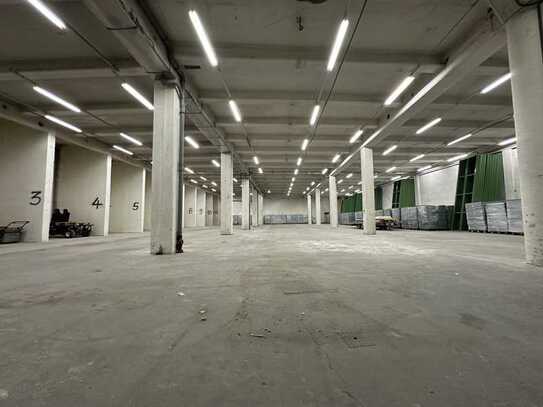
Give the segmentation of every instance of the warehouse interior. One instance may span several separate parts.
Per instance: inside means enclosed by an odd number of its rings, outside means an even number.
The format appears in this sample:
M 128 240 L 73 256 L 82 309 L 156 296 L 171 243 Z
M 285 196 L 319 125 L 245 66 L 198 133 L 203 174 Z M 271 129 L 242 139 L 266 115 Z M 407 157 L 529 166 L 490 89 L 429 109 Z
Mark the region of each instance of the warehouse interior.
M 543 407 L 543 324 L 541 320 L 543 289 L 543 7 L 540 0 L 71 0 L 0 0 L 0 305 L 0 406 L 412 406 L 447 406 Z

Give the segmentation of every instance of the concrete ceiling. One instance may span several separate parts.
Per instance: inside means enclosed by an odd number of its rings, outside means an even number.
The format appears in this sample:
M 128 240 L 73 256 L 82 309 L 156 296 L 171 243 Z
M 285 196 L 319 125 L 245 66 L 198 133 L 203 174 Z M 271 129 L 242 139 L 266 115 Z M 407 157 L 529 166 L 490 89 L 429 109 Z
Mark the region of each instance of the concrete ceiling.
M 200 100 L 214 116 L 216 124 L 260 188 L 280 194 L 286 194 L 299 155 L 304 157 L 292 196 L 301 194 L 312 181 L 325 181 L 320 170 L 337 167 L 330 161 L 337 152 L 347 157 L 377 128 L 394 119 L 410 99 L 436 78 L 471 44 L 471 39 L 483 36 L 480 31 L 489 21 L 487 0 L 369 0 L 357 30 L 352 32 L 364 1 L 329 0 L 319 4 L 294 0 L 243 0 L 211 1 L 148 0 L 139 2 L 163 36 L 172 56 L 180 65 L 199 94 Z M 80 127 L 106 145 L 118 144 L 134 151 L 136 159 L 150 162 L 152 149 L 152 115 L 121 89 L 120 82 L 127 80 L 152 99 L 153 75 L 146 72 L 112 30 L 103 23 L 89 6 L 93 1 L 61 0 L 47 2 L 71 27 L 61 33 L 25 1 L 0 0 L 2 46 L 0 50 L 0 98 L 34 112 L 49 112 Z M 504 42 L 467 70 L 452 73 L 455 77 L 436 91 L 431 100 L 370 144 L 375 150 L 375 169 L 379 176 L 378 182 L 385 182 L 395 174 L 412 174 L 421 166 L 442 163 L 456 154 L 495 149 L 498 142 L 514 134 L 510 85 L 505 85 L 488 95 L 478 94 L 483 87 L 509 70 Z M 186 129 L 201 145 L 201 149 L 185 148 L 186 166 L 218 182 L 219 172 L 210 161 L 219 158 L 220 148 L 199 131 L 188 114 Z M 351 20 L 347 38 L 354 35 L 334 84 L 334 73 L 326 73 L 325 67 L 338 25 L 345 14 Z M 188 11 L 192 6 L 198 10 L 218 55 L 220 71 L 209 66 L 188 18 Z M 92 114 L 74 114 L 33 92 L 31 80 L 64 97 Z M 415 74 L 416 80 L 398 102 L 387 109 L 382 102 L 407 74 Z M 330 99 L 313 136 L 307 120 L 320 91 L 323 100 L 330 91 Z M 243 127 L 234 121 L 229 110 L 225 83 L 243 114 Z M 360 178 L 359 160 L 357 153 L 341 171 L 354 173 L 350 185 L 356 185 Z M 423 135 L 415 135 L 416 129 L 437 116 L 444 118 L 440 124 Z M 120 129 L 144 142 L 144 147 L 134 148 L 117 135 Z M 452 147 L 446 147 L 447 142 L 475 130 L 477 135 Z M 347 141 L 358 127 L 365 127 L 365 133 L 355 147 Z M 251 158 L 258 154 L 264 174 L 259 174 Z M 306 152 L 299 151 L 305 137 L 313 138 Z M 399 145 L 394 152 L 385 157 L 381 153 L 391 145 Z M 408 161 L 419 153 L 427 155 L 413 164 Z M 384 172 L 391 166 L 399 167 L 394 174 Z M 115 75 L 108 62 L 120 69 Z M 242 168 L 238 162 L 234 171 L 239 174 Z M 302 31 L 296 18 L 301 17 Z

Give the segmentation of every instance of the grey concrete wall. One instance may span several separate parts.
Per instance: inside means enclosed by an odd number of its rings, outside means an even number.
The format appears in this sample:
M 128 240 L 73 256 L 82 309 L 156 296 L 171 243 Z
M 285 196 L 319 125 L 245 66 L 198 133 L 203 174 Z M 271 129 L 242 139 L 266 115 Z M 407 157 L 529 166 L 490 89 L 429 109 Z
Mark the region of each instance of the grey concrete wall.
M 139 168 L 117 161 L 113 161 L 111 175 L 111 198 L 110 221 L 110 232 L 115 233 L 132 233 L 143 232 L 144 228 L 145 196 L 145 177 L 146 173 L 145 169 Z
M 71 213 L 71 221 L 80 222 L 89 222 L 94 224 L 92 235 L 108 235 L 109 231 L 110 198 L 111 180 L 111 156 L 98 153 L 78 147 L 69 145 L 64 145 L 57 150 L 58 154 L 55 188 L 54 207 L 61 209 L 67 208 Z
M 151 230 L 151 206 L 152 198 L 151 200 L 152 188 L 152 173 L 148 170 L 145 175 L 145 196 L 144 219 L 144 230 L 147 231 Z
M 264 199 L 263 211 L 265 215 L 284 215 L 307 214 L 307 197 L 299 198 L 292 198 L 290 199 L 267 195 Z M 321 194 L 321 215 L 323 216 L 325 212 L 329 212 L 329 199 L 328 194 Z M 315 206 L 314 199 L 312 199 L 312 213 L 315 214 Z
M 427 173 L 423 175 L 417 175 L 415 178 L 415 196 L 417 205 L 454 205 L 459 168 L 458 164 L 450 167 Z
M 507 200 L 521 199 L 520 190 L 519 164 L 518 159 L 518 148 L 507 148 L 502 151 L 504 172 L 505 194 Z
M 24 241 L 47 241 L 48 237 L 52 200 L 55 147 L 55 136 L 31 129 L 0 119 L 0 226 L 16 220 L 26 220 L 31 222 L 25 227 Z

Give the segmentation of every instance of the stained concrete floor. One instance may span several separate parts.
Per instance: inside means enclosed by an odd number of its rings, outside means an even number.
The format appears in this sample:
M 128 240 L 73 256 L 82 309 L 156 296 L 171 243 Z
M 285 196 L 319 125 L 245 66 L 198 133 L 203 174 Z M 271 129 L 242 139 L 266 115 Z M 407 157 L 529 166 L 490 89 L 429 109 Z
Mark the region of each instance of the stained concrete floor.
M 152 257 L 148 253 L 148 235 L 136 235 L 76 242 L 22 246 L 0 254 L 0 406 L 312 406 L 419 407 L 424 406 L 543 407 L 543 271 L 522 263 L 522 238 L 516 236 L 407 231 L 380 232 L 376 237 L 363 237 L 358 230 L 300 225 L 265 227 L 221 238 L 217 229 L 187 231 L 185 255 Z

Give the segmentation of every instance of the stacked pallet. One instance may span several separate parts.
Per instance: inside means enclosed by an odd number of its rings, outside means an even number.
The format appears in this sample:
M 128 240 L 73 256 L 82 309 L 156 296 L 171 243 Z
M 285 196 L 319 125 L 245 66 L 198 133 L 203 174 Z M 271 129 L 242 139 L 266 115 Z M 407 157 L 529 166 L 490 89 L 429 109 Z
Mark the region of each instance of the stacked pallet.
M 505 204 L 505 202 L 501 201 L 499 202 L 489 202 L 485 203 L 485 207 L 487 227 L 487 232 L 502 232 L 500 233 L 508 232 L 508 227 L 507 214 Z
M 402 221 L 401 220 L 401 212 L 400 208 L 395 208 L 391 209 L 391 216 L 398 222 Z
M 417 207 L 418 215 L 418 225 L 421 230 L 449 230 L 449 222 L 451 210 L 452 206 L 443 206 L 445 205 L 437 206 L 426 205 Z
M 384 209 L 383 212 L 383 216 L 392 216 L 392 209 Z
M 522 213 L 521 200 L 510 200 L 506 202 L 507 217 L 508 227 L 508 232 L 513 233 L 523 233 L 523 220 Z
M 419 226 L 418 219 L 417 207 L 406 207 L 400 209 L 401 217 L 401 227 L 404 229 L 418 229 Z
M 302 224 L 307 222 L 307 217 L 301 214 L 296 214 L 294 215 L 286 215 L 286 222 L 284 223 L 291 224 Z
M 465 204 L 466 216 L 469 231 L 480 231 L 487 232 L 487 225 L 485 211 L 485 205 L 479 201 L 474 203 L 469 203 Z

